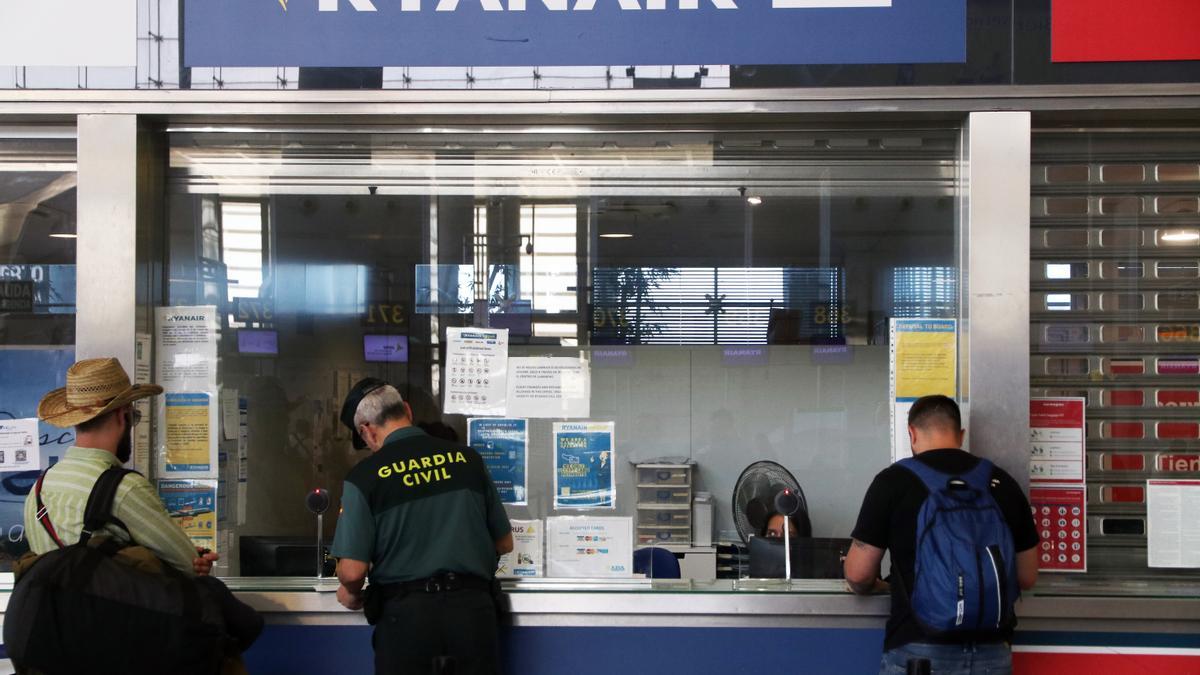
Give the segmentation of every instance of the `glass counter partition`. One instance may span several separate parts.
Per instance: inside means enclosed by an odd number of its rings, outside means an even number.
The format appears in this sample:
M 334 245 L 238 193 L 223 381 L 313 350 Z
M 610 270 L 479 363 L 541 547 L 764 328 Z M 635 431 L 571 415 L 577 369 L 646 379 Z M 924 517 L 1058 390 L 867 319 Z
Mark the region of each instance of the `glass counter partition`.
M 57 461 L 74 440 L 74 432 L 36 421 L 38 402 L 44 393 L 64 384 L 65 371 L 74 360 L 76 299 L 76 146 L 74 128 L 43 126 L 0 127 L 0 376 L 0 430 L 7 442 L 0 452 L 0 572 L 10 571 L 13 560 L 28 551 L 23 522 L 23 505 L 40 471 Z
M 337 416 L 348 387 L 362 376 L 378 376 L 396 385 L 422 424 L 441 423 L 440 431 L 468 440 L 469 415 L 443 414 L 460 377 L 481 378 L 447 359 L 448 330 L 507 328 L 509 358 L 565 357 L 580 360 L 589 375 L 581 421 L 611 423 L 611 443 L 599 475 L 613 491 L 591 511 L 555 483 L 555 466 L 574 459 L 555 447 L 565 419 L 526 415 L 527 454 L 509 496 L 509 516 L 566 537 L 566 517 L 621 517 L 618 547 L 665 549 L 675 561 L 639 553 L 630 572 L 706 580 L 750 576 L 747 535 L 764 536 L 770 513 L 745 514 L 748 501 L 734 493 L 747 467 L 762 461 L 795 481 L 826 562 L 837 559 L 871 477 L 890 462 L 889 318 L 958 318 L 958 130 L 953 128 L 778 128 L 758 126 L 702 129 L 586 128 L 260 131 L 180 128 L 169 131 L 164 275 L 155 296 L 158 373 L 180 353 L 161 341 L 167 317 L 198 317 L 217 358 L 206 400 L 221 432 L 200 487 L 214 492 L 217 544 L 226 576 L 301 575 L 316 572 L 316 519 L 304 508 L 307 493 L 326 488 L 333 498 L 322 536 L 331 541 L 343 476 L 365 453 L 355 452 Z M 167 420 L 181 420 L 189 387 L 179 385 L 156 415 L 156 479 L 194 478 Z M 579 569 L 555 564 L 549 547 L 538 573 L 548 578 L 571 576 Z M 810 561 L 802 575 L 828 576 L 830 565 Z

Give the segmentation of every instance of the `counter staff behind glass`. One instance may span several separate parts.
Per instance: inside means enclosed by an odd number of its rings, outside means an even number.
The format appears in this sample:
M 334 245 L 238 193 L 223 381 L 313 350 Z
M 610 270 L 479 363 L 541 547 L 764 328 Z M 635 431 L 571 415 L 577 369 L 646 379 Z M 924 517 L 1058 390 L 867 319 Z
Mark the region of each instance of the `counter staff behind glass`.
M 498 634 L 493 588 L 497 557 L 514 548 L 510 524 L 498 494 L 477 451 L 431 436 L 412 424 L 412 410 L 393 386 L 370 377 L 355 384 L 344 403 L 340 419 L 352 430 L 355 448 L 370 447 L 373 454 L 354 467 L 345 480 L 342 507 L 332 551 L 338 559 L 339 601 L 350 610 L 364 609 L 369 622 L 376 626 L 374 638 L 376 673 L 430 673 L 436 664 L 452 660 L 456 675 L 498 673 Z M 369 571 L 371 586 L 363 591 Z

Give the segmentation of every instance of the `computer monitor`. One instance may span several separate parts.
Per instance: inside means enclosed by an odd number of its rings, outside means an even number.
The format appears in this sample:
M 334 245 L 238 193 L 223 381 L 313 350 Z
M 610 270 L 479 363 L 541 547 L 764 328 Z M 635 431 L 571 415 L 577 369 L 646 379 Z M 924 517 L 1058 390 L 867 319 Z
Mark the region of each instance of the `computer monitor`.
M 274 330 L 252 329 L 239 329 L 237 334 L 238 344 L 238 353 L 244 355 L 278 355 L 278 333 Z
M 248 577 L 262 576 L 269 577 L 302 576 L 300 577 L 316 576 L 316 566 L 317 554 L 316 545 L 311 538 L 276 536 L 242 536 L 239 541 L 240 575 Z M 334 562 L 326 554 L 324 576 L 333 576 L 335 569 Z
M 364 335 L 363 343 L 364 347 L 364 358 L 365 362 L 382 363 L 407 363 L 409 359 L 409 347 L 408 336 L 396 335 Z
M 792 567 L 791 578 L 828 579 L 843 579 L 843 558 L 850 549 L 851 539 L 793 537 L 790 542 Z M 784 542 L 780 539 L 772 539 L 755 536 L 750 539 L 749 546 L 750 561 L 748 574 L 752 578 L 784 578 L 785 569 L 784 558 Z

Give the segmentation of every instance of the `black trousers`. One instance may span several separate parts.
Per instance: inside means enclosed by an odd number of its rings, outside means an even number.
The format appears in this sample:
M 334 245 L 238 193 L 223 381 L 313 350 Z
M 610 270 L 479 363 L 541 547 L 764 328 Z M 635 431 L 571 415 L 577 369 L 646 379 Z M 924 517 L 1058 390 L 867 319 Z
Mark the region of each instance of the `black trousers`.
M 496 608 L 491 594 L 483 590 L 464 589 L 455 591 L 434 593 L 414 592 L 388 601 L 374 631 L 375 675 L 433 675 L 435 658 L 450 657 L 453 661 L 453 675 L 499 675 L 498 632 Z

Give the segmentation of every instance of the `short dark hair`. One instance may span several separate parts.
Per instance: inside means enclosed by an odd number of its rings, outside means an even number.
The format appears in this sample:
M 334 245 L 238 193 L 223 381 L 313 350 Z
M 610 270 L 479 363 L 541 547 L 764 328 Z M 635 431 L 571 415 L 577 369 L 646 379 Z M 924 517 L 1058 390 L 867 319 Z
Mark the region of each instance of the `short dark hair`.
M 97 430 L 104 426 L 113 415 L 121 412 L 125 408 L 119 408 L 76 425 L 76 431 L 79 432 L 89 433 Z
M 960 408 L 953 399 L 943 395 L 929 395 L 920 398 L 914 403 L 908 414 L 908 424 L 916 428 L 926 430 L 933 428 L 941 428 L 957 432 L 962 429 Z

